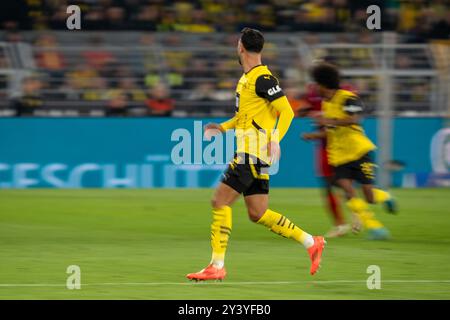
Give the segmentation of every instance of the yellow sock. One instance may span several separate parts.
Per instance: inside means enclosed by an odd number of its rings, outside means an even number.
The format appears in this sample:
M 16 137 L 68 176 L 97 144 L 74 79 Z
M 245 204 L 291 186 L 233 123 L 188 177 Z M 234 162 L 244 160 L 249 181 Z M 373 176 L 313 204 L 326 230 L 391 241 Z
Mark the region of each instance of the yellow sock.
M 263 215 L 256 223 L 261 224 L 269 228 L 273 232 L 286 238 L 294 239 L 296 241 L 302 244 L 307 248 L 311 247 L 314 243 L 313 237 L 309 234 L 305 232 L 297 226 L 284 216 L 272 210 L 268 209 Z
M 211 263 L 217 267 L 222 268 L 224 263 L 225 254 L 229 238 L 231 234 L 232 226 L 232 212 L 231 208 L 227 206 L 222 207 L 213 209 L 213 221 L 211 225 L 211 236 L 212 258 Z
M 382 203 L 390 199 L 391 195 L 387 192 L 383 190 L 375 188 L 372 189 L 375 203 Z
M 358 198 L 351 198 L 347 203 L 348 208 L 357 215 L 366 229 L 370 229 L 381 228 L 383 227 L 382 223 L 375 218 L 374 213 L 370 211 L 367 202 L 362 199 Z

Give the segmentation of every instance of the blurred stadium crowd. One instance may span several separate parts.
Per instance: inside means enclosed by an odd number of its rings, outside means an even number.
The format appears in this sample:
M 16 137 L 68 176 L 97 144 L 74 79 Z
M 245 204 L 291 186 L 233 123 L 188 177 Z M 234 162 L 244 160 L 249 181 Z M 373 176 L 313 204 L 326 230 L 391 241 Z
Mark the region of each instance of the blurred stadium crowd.
M 3 27 L 0 38 L 4 45 L 0 47 L 0 70 L 15 69 L 8 55 L 14 51 L 25 62 L 19 68 L 26 71 L 20 79 L 20 88 L 11 88 L 10 74 L 0 72 L 0 108 L 15 111 L 4 115 L 62 115 L 156 116 L 208 114 L 218 116 L 231 114 L 233 110 L 234 86 L 241 73 L 235 51 L 238 32 L 245 25 L 276 33 L 268 33 L 264 61 L 280 79 L 293 107 L 297 110 L 308 104 L 309 87 L 306 60 L 325 57 L 343 68 L 358 69 L 377 69 L 379 65 L 370 46 L 381 42 L 380 33 L 360 30 L 367 20 L 366 7 L 371 4 L 379 4 L 383 11 L 383 30 L 394 30 L 398 36 L 396 43 L 421 43 L 436 39 L 448 39 L 450 32 L 450 2 L 445 0 L 429 1 L 422 0 L 410 1 L 393 0 L 385 1 L 318 0 L 251 1 L 243 0 L 217 1 L 91 0 L 78 1 L 82 11 L 82 31 L 66 31 L 68 1 L 36 0 L 19 0 L 7 4 L 18 7 L 8 15 L 3 9 L 1 20 Z M 433 83 L 428 75 L 421 74 L 396 83 L 397 98 L 406 107 L 398 106 L 398 111 L 422 109 L 431 103 L 430 90 Z M 419 69 L 431 69 L 437 56 L 431 58 L 426 49 L 407 49 L 395 56 L 391 67 L 402 70 Z M 375 108 L 377 96 L 377 78 L 372 75 L 353 76 L 350 83 L 363 97 L 369 107 Z M 321 48 L 322 44 L 353 44 L 342 52 L 340 48 Z
M 177 0 L 83 0 L 76 1 L 53 0 L 16 0 L 7 5 L 18 7 L 17 15 L 9 15 L 10 11 L 3 12 L 10 28 L 31 29 L 40 30 L 44 29 L 61 30 L 66 29 L 66 9 L 69 4 L 79 4 L 83 13 L 83 30 L 134 30 L 157 31 L 218 32 L 235 32 L 247 26 L 269 31 L 287 32 L 292 31 L 360 31 L 367 18 L 366 10 L 369 5 L 377 5 L 382 9 L 383 29 L 409 33 L 427 38 L 440 37 L 448 35 L 450 20 L 449 16 L 450 4 L 448 0 L 307 0 L 264 0 L 260 1 L 244 0 L 199 0 L 195 1 Z

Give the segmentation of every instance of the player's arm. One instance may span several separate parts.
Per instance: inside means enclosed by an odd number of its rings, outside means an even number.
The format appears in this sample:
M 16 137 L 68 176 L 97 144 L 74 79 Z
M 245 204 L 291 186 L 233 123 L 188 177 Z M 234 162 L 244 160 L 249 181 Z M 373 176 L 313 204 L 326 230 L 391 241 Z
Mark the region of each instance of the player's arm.
M 279 134 L 279 140 L 281 141 L 287 132 L 294 117 L 294 113 L 290 104 L 286 96 L 283 96 L 271 102 L 271 104 L 278 113 L 279 114 L 277 127 Z
M 311 132 L 303 133 L 302 136 L 303 139 L 306 140 L 318 140 L 326 138 L 326 132 L 323 130 L 319 130 L 321 131 Z
M 221 123 L 220 126 L 222 130 L 222 132 L 232 129 L 234 129 L 236 125 L 236 116 L 234 116 L 234 117 L 226 121 Z
M 320 118 L 318 122 L 320 125 L 329 126 L 346 126 L 357 125 L 361 123 L 362 114 L 364 110 L 364 106 L 360 98 L 355 96 L 356 97 L 351 97 L 346 100 L 344 104 L 343 109 L 347 115 L 347 117 L 343 119 L 338 119 Z
M 255 89 L 257 95 L 269 101 L 271 105 L 278 113 L 278 121 L 277 125 L 278 135 L 278 140 L 270 140 L 267 145 L 267 151 L 270 156 L 272 162 L 277 161 L 280 157 L 281 153 L 279 143 L 287 132 L 294 116 L 294 113 L 287 98 L 280 87 L 277 79 L 271 75 L 262 75 L 256 80 Z
M 208 123 L 204 128 L 205 132 L 205 136 L 208 137 L 215 135 L 215 134 L 220 132 L 222 133 L 228 130 L 233 129 L 235 128 L 236 122 L 236 116 L 226 121 L 219 124 L 217 123 Z
M 307 117 L 308 117 L 311 112 L 312 112 L 313 108 L 310 106 L 302 108 L 301 108 L 297 110 L 297 116 L 302 118 Z
M 287 132 L 294 116 L 294 113 L 290 104 L 287 98 L 281 89 L 279 83 L 277 79 L 271 75 L 260 75 L 256 81 L 255 86 L 256 94 L 261 97 L 268 100 L 273 108 L 277 111 L 278 115 L 278 121 L 277 128 L 280 142 Z

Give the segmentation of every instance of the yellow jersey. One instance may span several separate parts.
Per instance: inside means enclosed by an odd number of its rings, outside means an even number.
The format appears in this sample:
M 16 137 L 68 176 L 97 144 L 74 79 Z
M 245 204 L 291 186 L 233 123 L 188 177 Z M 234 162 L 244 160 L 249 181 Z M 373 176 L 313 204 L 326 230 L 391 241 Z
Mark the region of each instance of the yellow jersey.
M 265 65 L 258 65 L 242 75 L 236 87 L 236 95 L 235 116 L 231 119 L 221 124 L 224 130 L 235 128 L 236 132 L 237 153 L 246 153 L 254 156 L 266 163 L 270 165 L 270 160 L 266 148 L 267 143 L 274 139 L 281 140 L 287 131 L 293 117 L 293 112 L 288 101 L 279 85 L 279 82 Z M 279 116 L 283 112 L 284 117 Z
M 337 126 L 326 126 L 327 145 L 328 161 L 332 166 L 337 166 L 360 159 L 362 156 L 377 148 L 366 135 L 361 125 L 353 124 L 355 125 Z M 357 95 L 349 91 L 340 89 L 334 95 L 331 99 L 322 101 L 322 110 L 324 118 L 335 119 L 345 119 L 356 113 L 361 113 L 364 107 L 361 101 Z

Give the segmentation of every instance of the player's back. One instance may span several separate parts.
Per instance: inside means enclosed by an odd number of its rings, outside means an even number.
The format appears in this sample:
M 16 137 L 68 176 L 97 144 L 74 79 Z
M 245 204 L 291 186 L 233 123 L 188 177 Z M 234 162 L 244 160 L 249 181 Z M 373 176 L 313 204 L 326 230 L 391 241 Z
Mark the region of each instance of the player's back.
M 274 127 L 277 117 L 276 113 L 270 105 L 270 100 L 265 97 L 264 94 L 271 89 L 270 93 L 275 98 L 282 89 L 278 86 L 278 82 L 266 65 L 260 65 L 253 68 L 248 72 L 242 75 L 237 85 L 236 92 L 236 113 L 237 119 L 236 128 L 246 129 L 246 128 L 254 126 L 255 121 L 262 129 L 269 129 Z
M 237 85 L 236 92 L 236 124 L 237 152 L 245 152 L 256 156 L 265 162 L 268 162 L 267 156 L 260 149 L 263 145 L 269 141 L 272 130 L 274 129 L 277 121 L 277 112 L 270 103 L 280 97 L 284 95 L 279 85 L 278 81 L 272 74 L 266 65 L 258 65 L 242 75 Z

